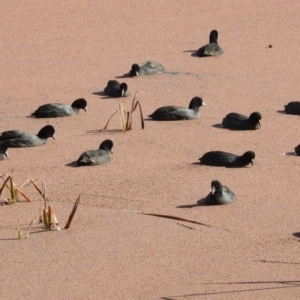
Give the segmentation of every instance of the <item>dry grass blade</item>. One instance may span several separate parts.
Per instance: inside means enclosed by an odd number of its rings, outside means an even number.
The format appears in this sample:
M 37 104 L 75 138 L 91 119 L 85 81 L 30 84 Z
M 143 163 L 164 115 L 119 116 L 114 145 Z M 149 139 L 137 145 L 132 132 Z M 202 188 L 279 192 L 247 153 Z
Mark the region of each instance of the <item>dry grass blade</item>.
M 103 129 L 102 129 L 99 131 L 106 130 L 109 123 L 113 116 L 117 113 L 119 112 L 117 111 L 115 111 L 109 119 Z
M 118 112 L 121 124 L 121 128 L 123 132 L 124 131 L 125 133 L 126 129 L 126 123 L 125 119 L 123 106 L 121 102 L 120 101 L 119 106 Z
M 2 193 L 4 188 L 5 188 L 7 183 L 10 179 L 10 176 L 8 176 L 4 181 L 4 182 L 0 190 L 0 197 Z
M 117 111 L 110 117 L 103 129 L 99 130 L 101 131 L 106 130 L 110 121 L 115 114 L 118 113 L 120 119 L 121 125 L 121 130 L 124 132 L 131 130 L 132 130 L 132 122 L 133 124 L 132 117 L 133 113 L 136 109 L 138 105 L 139 107 L 140 114 L 141 120 L 141 126 L 143 130 L 145 126 L 144 122 L 142 110 L 141 105 L 139 101 L 136 101 L 136 96 L 138 92 L 138 90 L 135 94 L 131 104 L 131 108 L 129 112 L 125 111 L 121 102 L 119 103 L 119 107 Z
M 16 188 L 16 191 L 22 195 L 27 202 L 32 202 L 32 200 L 28 197 L 30 196 L 28 196 L 22 191 L 18 188 Z
M 48 229 L 50 228 L 49 224 L 50 225 L 49 213 L 48 212 L 46 209 L 43 209 L 43 223 L 46 228 Z
M 130 112 L 127 113 L 127 117 L 126 128 L 127 132 L 129 130 L 132 130 L 132 116 L 134 109 L 134 107 L 136 96 L 138 92 L 136 92 L 134 96 L 132 101 L 131 106 Z
M 126 112 L 126 124 L 125 122 L 126 126 L 125 131 L 131 130 L 132 126 L 130 115 L 130 112 Z
M 40 189 L 31 178 L 30 181 L 32 185 L 33 185 L 42 197 L 44 197 L 42 191 Z
M 126 212 L 130 212 L 140 214 L 151 216 L 159 217 L 164 218 L 176 220 L 190 223 L 204 226 L 213 228 L 213 226 L 207 224 L 192 220 L 179 217 L 170 215 L 160 214 L 150 213 L 139 211 L 131 211 L 125 210 Z M 226 230 L 228 229 L 223 229 Z
M 140 115 L 141 119 L 141 126 L 143 130 L 145 126 L 144 125 L 143 115 L 141 105 L 139 101 L 136 101 L 136 96 L 138 92 L 139 91 L 137 91 L 134 96 L 131 107 L 130 116 L 128 124 L 128 130 L 131 130 L 132 128 L 132 116 L 134 111 L 136 110 L 137 106 L 139 106 Z
M 23 239 L 23 234 L 21 229 L 20 220 L 18 220 L 17 228 L 18 236 L 19 239 Z
M 144 215 L 146 215 L 158 217 L 171 219 L 175 220 L 182 221 L 194 224 L 202 225 L 203 226 L 212 227 L 212 226 L 207 224 L 196 221 L 191 220 L 175 216 L 169 215 L 159 214 L 149 213 L 141 212 L 137 212 Z
M 141 126 L 143 130 L 145 126 L 144 123 L 143 115 L 141 106 L 139 101 L 138 100 L 135 106 L 135 107 L 134 111 L 138 105 L 139 107 L 141 119 Z
M 71 213 L 65 226 L 64 229 L 68 229 L 70 226 L 72 221 L 75 214 L 80 201 L 80 195 L 79 195 L 75 202 Z
M 48 206 L 49 218 L 49 228 L 52 229 L 61 230 L 59 224 L 54 210 L 52 206 L 50 205 Z
M 32 220 L 27 229 L 25 239 L 27 239 L 29 234 L 29 230 L 32 224 L 33 224 L 33 220 Z
M 28 179 L 24 182 L 18 186 L 16 187 L 19 189 L 25 185 L 26 185 L 30 182 L 30 178 Z
M 47 202 L 46 197 L 46 188 L 45 181 L 43 181 L 42 186 L 42 196 L 44 201 L 44 205 L 45 209 L 47 205 L 46 200 Z
M 10 175 L 9 180 L 10 187 L 7 186 L 10 192 L 11 196 L 11 201 L 14 202 L 14 200 L 15 196 L 14 198 L 13 183 L 12 178 Z

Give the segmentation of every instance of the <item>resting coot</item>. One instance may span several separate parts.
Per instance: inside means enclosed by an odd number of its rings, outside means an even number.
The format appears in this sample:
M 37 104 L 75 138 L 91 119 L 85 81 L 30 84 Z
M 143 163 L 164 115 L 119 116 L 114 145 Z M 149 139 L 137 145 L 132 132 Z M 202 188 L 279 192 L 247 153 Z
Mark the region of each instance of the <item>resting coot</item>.
M 84 98 L 79 98 L 72 103 L 71 106 L 66 104 L 57 103 L 53 103 L 45 104 L 39 107 L 35 112 L 31 114 L 32 117 L 39 118 L 50 118 L 61 117 L 72 116 L 78 114 L 80 109 L 87 111 L 87 102 Z
M 216 166 L 233 167 L 242 167 L 246 166 L 251 163 L 253 166 L 255 159 L 255 153 L 252 151 L 248 151 L 246 152 L 241 156 L 221 151 L 212 151 L 205 153 L 199 160 L 202 165 Z
M 291 101 L 293 102 L 289 102 L 286 106 L 285 104 L 285 113 L 287 114 L 300 115 L 300 102 L 298 101 Z
M 249 117 L 236 113 L 230 113 L 226 115 L 222 122 L 223 127 L 226 128 L 236 130 L 254 130 L 260 128 L 261 126 L 260 122 L 261 118 L 261 114 L 258 112 L 253 112 Z
M 176 106 L 167 106 L 161 107 L 155 110 L 152 114 L 148 116 L 154 120 L 164 121 L 181 120 L 190 120 L 199 118 L 199 108 L 202 106 L 206 106 L 202 99 L 198 97 L 194 97 L 190 102 L 189 108 L 180 107 Z
M 121 83 L 121 85 L 118 81 L 114 80 L 109 80 L 104 90 L 104 94 L 113 97 L 126 97 L 130 95 L 130 93 L 128 89 L 128 85 L 125 83 Z
M 1 136 L 0 137 L 0 141 L 5 141 L 5 144 L 6 142 L 8 148 L 12 148 L 29 147 L 39 146 L 45 144 L 48 138 L 53 137 L 51 138 L 55 139 L 54 135 L 55 131 L 54 127 L 50 125 L 47 125 L 41 129 L 38 133 L 37 135 L 30 133 L 22 132 L 17 130 L 13 130 L 2 132 Z
M 233 192 L 226 186 L 221 184 L 222 183 L 216 180 L 215 180 L 211 182 L 211 187 L 212 191 L 211 192 L 205 199 L 205 203 L 209 205 L 221 205 L 228 204 L 233 202 L 237 199 L 236 198 Z
M 212 30 L 210 34 L 209 40 L 209 44 L 207 44 L 198 49 L 197 54 L 197 56 L 201 57 L 210 56 L 215 56 L 220 55 L 224 53 L 223 49 L 219 46 L 217 41 L 218 37 L 218 31 L 216 30 Z
M 138 76 L 136 77 L 148 75 L 160 74 L 164 72 L 165 70 L 165 69 L 160 63 L 153 61 L 149 61 L 138 64 L 133 64 L 129 73 L 132 76 Z
M 108 139 L 109 140 L 104 140 L 100 145 L 99 149 L 95 150 L 88 150 L 81 154 L 77 161 L 78 166 L 87 165 L 98 165 L 108 163 L 111 159 L 110 154 L 108 153 L 113 153 L 113 143 L 112 141 Z

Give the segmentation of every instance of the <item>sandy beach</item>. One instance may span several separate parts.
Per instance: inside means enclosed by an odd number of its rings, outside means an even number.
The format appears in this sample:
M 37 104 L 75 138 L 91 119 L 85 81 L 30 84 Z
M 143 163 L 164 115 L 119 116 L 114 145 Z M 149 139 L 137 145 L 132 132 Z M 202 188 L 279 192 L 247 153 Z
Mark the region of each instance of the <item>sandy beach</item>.
M 0 162 L 0 176 L 14 171 L 14 180 L 18 185 L 31 177 L 40 188 L 45 181 L 48 204 L 53 206 L 61 226 L 65 225 L 77 196 L 82 198 L 70 229 L 47 231 L 38 222 L 41 198 L 32 185 L 22 189 L 33 200 L 0 206 L 0 246 L 2 257 L 0 264 L 0 299 L 144 299 L 178 300 L 189 299 L 299 299 L 300 277 L 299 240 L 300 236 L 299 207 L 299 188 L 300 157 L 283 154 L 290 152 L 300 143 L 299 116 L 283 114 L 284 106 L 291 101 L 300 101 L 299 23 L 300 1 L 266 1 L 235 0 L 139 1 L 135 0 L 95 1 L 12 1 L 1 3 L 0 54 L 1 62 L 0 131 L 17 130 L 36 133 L 45 125 L 54 125 L 56 140 L 49 139 L 44 146 L 9 150 L 9 158 Z M 165 122 L 152 121 L 147 118 L 156 108 L 167 105 L 188 106 L 191 98 L 200 96 L 207 106 L 200 108 L 200 118 L 196 120 Z M 249 149 L 257 154 L 254 166 L 234 169 L 199 165 L 198 160 L 204 153 L 213 150 L 221 150 L 241 155 Z M 65 118 L 35 119 L 26 117 L 41 105 L 56 102 L 70 104 L 77 98 L 87 99 L 88 112 Z M 248 115 L 258 110 L 262 115 L 261 129 L 253 131 L 233 131 L 217 127 L 230 111 Z M 105 138 L 114 142 L 114 151 L 108 164 L 97 166 L 74 167 L 73 163 L 85 150 L 96 149 Z M 119 117 L 114 116 L 106 131 L 99 132 L 120 103 L 129 111 L 135 91 L 143 111 L 146 126 L 142 131 L 138 110 L 133 114 L 133 131 L 121 132 Z M 220 206 L 197 205 L 210 191 L 211 180 L 219 180 L 235 193 L 237 200 L 232 204 Z M 124 79 L 132 64 L 148 60 L 160 61 L 167 70 L 165 74 Z M 195 51 L 208 42 L 209 34 L 214 28 L 220 33 L 218 41 L 224 52 L 221 56 L 200 58 L 195 56 Z M 106 98 L 102 93 L 109 79 L 128 83 L 131 96 L 123 98 Z M 25 232 L 30 222 L 34 221 L 27 239 L 19 240 L 16 232 L 19 219 Z M 150 214 L 174 216 L 210 225 L 208 226 L 155 216 Z M 5 190 L 0 197 L 1 202 L 9 195 Z

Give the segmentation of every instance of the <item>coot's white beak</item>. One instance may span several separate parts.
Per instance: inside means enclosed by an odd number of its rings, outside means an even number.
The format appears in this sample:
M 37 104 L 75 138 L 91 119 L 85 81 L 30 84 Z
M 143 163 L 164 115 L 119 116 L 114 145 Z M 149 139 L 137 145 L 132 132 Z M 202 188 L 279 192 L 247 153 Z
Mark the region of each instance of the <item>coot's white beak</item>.
M 212 196 L 214 194 L 216 190 L 214 186 L 212 188 Z
M 113 152 L 113 148 L 109 151 L 112 155 L 114 151 Z
M 258 121 L 257 128 L 261 128 L 261 124 L 260 121 Z
M 255 159 L 252 159 L 251 162 L 252 165 L 254 165 L 255 161 Z
M 202 106 L 206 106 L 205 102 L 202 102 Z
M 88 108 L 86 107 L 84 108 L 85 112 L 88 112 Z

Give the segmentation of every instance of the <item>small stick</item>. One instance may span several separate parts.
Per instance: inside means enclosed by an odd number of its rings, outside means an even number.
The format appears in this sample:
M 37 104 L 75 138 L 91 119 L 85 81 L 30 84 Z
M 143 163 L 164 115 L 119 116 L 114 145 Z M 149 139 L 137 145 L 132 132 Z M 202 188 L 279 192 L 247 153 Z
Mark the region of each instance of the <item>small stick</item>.
M 66 224 L 64 228 L 64 229 L 68 229 L 70 226 L 72 221 L 75 214 L 80 201 L 80 195 L 79 195 L 74 204 L 73 208 Z

